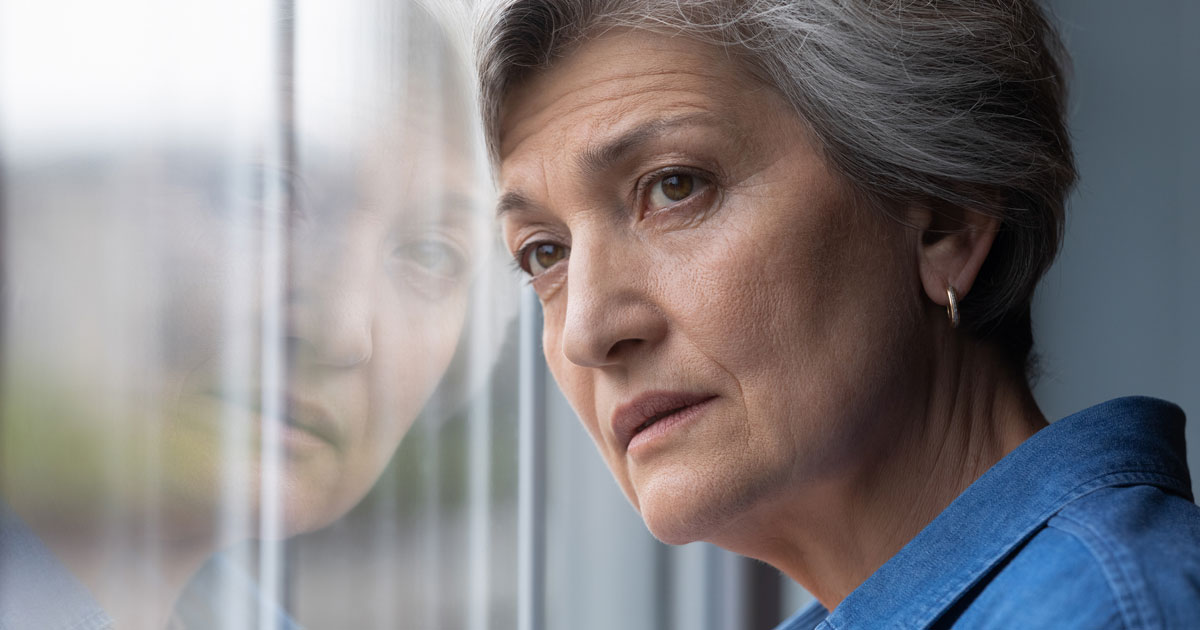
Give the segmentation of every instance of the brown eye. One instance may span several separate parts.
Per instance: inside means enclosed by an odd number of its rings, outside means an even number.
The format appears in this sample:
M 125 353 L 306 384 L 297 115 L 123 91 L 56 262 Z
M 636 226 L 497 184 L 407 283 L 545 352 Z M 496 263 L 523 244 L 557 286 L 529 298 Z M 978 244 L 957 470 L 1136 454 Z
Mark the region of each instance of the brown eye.
M 702 190 L 707 183 L 702 179 L 694 175 L 685 173 L 674 173 L 661 178 L 651 186 L 648 197 L 648 211 L 652 212 L 675 204 L 694 196 Z
M 663 195 L 668 199 L 675 201 L 680 201 L 692 193 L 693 185 L 693 178 L 689 175 L 674 175 L 663 179 L 660 185 Z
M 523 255 L 522 266 L 531 276 L 538 276 L 559 262 L 567 258 L 570 248 L 550 242 L 543 242 L 527 247 Z

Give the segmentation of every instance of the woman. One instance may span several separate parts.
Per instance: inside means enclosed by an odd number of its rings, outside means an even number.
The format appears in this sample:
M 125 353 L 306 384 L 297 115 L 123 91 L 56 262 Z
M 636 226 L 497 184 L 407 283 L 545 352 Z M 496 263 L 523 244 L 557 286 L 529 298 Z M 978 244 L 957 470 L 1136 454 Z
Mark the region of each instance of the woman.
M 293 151 L 270 158 L 274 133 L 248 93 L 271 73 L 244 58 L 222 68 L 210 39 L 226 26 L 196 25 L 170 47 L 156 31 L 126 30 L 124 40 L 152 39 L 153 65 L 189 78 L 185 86 L 154 84 L 170 96 L 144 111 L 146 96 L 96 95 L 106 105 L 64 110 L 41 69 L 5 112 L 5 227 L 3 396 L 0 441 L 0 627 L 20 630 L 65 627 L 254 627 L 281 580 L 269 556 L 260 557 L 263 602 L 245 603 L 260 587 L 221 575 L 209 595 L 184 600 L 193 618 L 175 607 L 192 576 L 216 552 L 248 539 L 276 540 L 323 527 L 347 512 L 371 487 L 448 369 L 462 335 L 473 279 L 491 238 L 478 208 L 478 154 L 471 134 L 468 91 L 444 28 L 419 5 L 395 7 L 377 31 L 337 30 L 337 21 L 300 20 L 295 39 L 302 59 L 288 129 Z M 424 65 L 397 74 L 397 64 L 420 52 Z M 13 57 L 39 60 L 38 49 L 29 43 Z M 260 23 L 264 52 L 275 25 Z M 249 80 L 230 95 L 221 91 L 240 78 Z M 98 27 L 88 32 L 107 41 L 114 32 Z M 96 46 L 103 60 L 123 49 Z M 112 64 L 122 76 L 141 67 Z
M 774 565 L 813 593 L 820 603 L 784 623 L 784 628 L 1054 627 L 1190 627 L 1200 614 L 1200 512 L 1191 501 L 1178 407 L 1144 397 L 1114 400 L 1048 425 L 1029 392 L 1031 295 L 1060 242 L 1064 199 L 1076 176 L 1063 116 L 1062 62 L 1056 36 L 1034 2 L 883 3 L 810 0 L 673 2 L 515 0 L 488 13 L 480 41 L 479 67 L 485 127 L 501 190 L 498 212 L 507 245 L 542 300 L 547 363 L 626 494 L 655 536 L 671 544 L 703 540 Z

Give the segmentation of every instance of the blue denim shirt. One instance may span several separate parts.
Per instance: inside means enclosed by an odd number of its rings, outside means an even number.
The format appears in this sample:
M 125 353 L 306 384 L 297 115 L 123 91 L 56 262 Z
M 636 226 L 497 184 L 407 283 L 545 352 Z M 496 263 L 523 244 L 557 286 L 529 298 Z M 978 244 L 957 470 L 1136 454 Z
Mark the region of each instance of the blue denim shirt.
M 65 568 L 42 542 L 4 502 L 0 500 L 0 630 L 112 630 L 112 622 L 83 585 Z
M 0 630 L 114 630 L 114 623 L 83 584 L 79 582 L 12 509 L 0 500 Z M 228 601 L 229 594 L 239 598 L 245 609 L 255 615 L 259 605 L 266 605 L 271 612 L 270 630 L 303 630 L 277 604 L 264 599 L 257 585 L 248 573 L 218 553 L 195 580 L 178 603 L 175 619 L 187 630 L 218 629 L 223 612 L 234 602 Z M 257 624 L 246 622 L 236 627 L 251 628 Z
M 782 623 L 776 630 L 965 628 L 1200 629 L 1200 507 L 1193 503 L 1184 445 L 1184 414 L 1177 406 L 1153 398 L 1131 397 L 1109 401 L 1060 420 L 1034 435 L 985 473 L 910 542 L 829 613 L 817 603 Z

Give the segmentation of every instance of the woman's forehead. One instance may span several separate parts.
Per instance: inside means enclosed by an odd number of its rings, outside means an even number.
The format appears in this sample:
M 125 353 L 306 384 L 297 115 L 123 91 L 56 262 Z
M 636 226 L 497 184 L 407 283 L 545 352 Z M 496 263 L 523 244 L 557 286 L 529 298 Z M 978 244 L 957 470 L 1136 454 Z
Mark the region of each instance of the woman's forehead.
M 551 67 L 529 77 L 510 91 L 505 100 L 500 128 L 501 162 L 505 161 L 524 140 L 551 126 L 578 132 L 594 133 L 626 124 L 633 117 L 671 110 L 678 114 L 697 111 L 709 111 L 725 106 L 733 106 L 744 91 L 757 87 L 735 61 L 717 48 L 691 39 L 644 30 L 623 29 L 611 32 L 578 46 Z M 568 125 L 557 124 L 570 120 Z

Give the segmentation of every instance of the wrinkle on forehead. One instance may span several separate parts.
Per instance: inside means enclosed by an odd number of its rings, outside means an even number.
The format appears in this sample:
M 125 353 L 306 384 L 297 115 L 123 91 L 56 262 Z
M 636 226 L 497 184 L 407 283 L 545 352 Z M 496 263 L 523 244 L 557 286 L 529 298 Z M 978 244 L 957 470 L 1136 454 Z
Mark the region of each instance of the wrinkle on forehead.
M 533 75 L 509 93 L 501 126 L 501 161 L 511 155 L 526 140 L 548 124 L 547 118 L 578 117 L 585 110 L 590 111 L 586 123 L 593 132 L 613 127 L 626 118 L 632 108 L 652 103 L 661 108 L 686 109 L 710 109 L 713 102 L 735 98 L 741 90 L 757 87 L 737 63 L 715 47 L 688 39 L 642 30 L 622 30 L 608 33 L 583 45 L 549 69 Z M 729 81 L 730 77 L 746 77 L 745 81 Z M 713 92 L 714 84 L 721 87 Z

